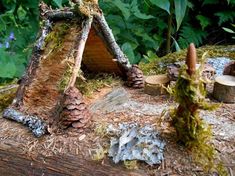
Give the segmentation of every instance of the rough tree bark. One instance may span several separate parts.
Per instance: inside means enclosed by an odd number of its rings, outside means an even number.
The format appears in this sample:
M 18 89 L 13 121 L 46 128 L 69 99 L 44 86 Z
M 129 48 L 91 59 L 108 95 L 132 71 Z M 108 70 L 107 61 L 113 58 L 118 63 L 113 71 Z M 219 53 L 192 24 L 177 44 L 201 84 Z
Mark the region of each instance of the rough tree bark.
M 93 161 L 89 161 L 80 156 L 66 155 L 62 155 L 52 156 L 46 157 L 41 155 L 29 157 L 25 154 L 20 154 L 17 148 L 13 149 L 9 149 L 10 148 L 0 148 L 0 171 L 1 175 L 20 176 L 31 175 L 36 176 L 40 176 L 44 175 L 49 176 L 62 176 L 66 175 L 71 176 L 80 176 L 78 175 L 87 176 L 92 176 L 90 175 L 99 176 L 107 176 L 111 175 L 115 176 L 139 176 L 143 174 L 136 172 L 132 171 L 128 171 L 121 168 L 116 168 L 109 165 L 102 165 Z

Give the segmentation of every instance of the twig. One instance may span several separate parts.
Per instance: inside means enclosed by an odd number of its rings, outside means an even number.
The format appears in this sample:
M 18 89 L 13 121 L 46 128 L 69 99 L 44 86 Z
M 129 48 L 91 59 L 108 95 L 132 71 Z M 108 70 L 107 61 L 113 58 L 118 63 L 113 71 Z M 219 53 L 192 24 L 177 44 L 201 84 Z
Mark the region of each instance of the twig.
M 88 18 L 88 20 L 86 20 L 81 32 L 81 35 L 79 39 L 78 47 L 77 51 L 77 55 L 75 59 L 75 63 L 71 78 L 66 90 L 70 87 L 73 87 L 76 81 L 77 75 L 79 70 L 81 66 L 82 58 L 85 47 L 85 46 L 90 30 L 93 19 L 93 17 L 89 17 L 91 18 Z
M 227 168 L 229 169 L 229 172 L 230 176 L 233 176 L 233 172 L 231 168 L 232 167 Z
M 18 88 L 18 85 L 16 84 L 12 85 L 11 85 L 1 88 L 0 86 L 0 94 L 3 93 L 4 93 L 13 89 Z

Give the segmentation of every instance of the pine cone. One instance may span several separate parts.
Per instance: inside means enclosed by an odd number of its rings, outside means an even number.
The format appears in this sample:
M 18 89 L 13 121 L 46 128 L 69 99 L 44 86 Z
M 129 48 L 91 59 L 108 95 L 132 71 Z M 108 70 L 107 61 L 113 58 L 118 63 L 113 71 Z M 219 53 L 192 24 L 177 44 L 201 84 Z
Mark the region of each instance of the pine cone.
M 230 75 L 235 76 L 235 61 L 233 61 L 229 62 L 229 63 L 225 65 L 223 72 L 223 75 Z
M 139 69 L 138 65 L 132 65 L 132 67 L 127 73 L 127 86 L 137 88 L 143 88 L 144 86 L 144 79 L 143 72 Z
M 83 101 L 82 95 L 77 88 L 73 87 L 69 87 L 64 94 L 64 97 L 62 103 L 62 111 L 60 115 L 60 125 L 64 128 L 66 128 L 70 126 L 81 129 L 86 127 L 91 118 L 91 115 L 86 105 Z

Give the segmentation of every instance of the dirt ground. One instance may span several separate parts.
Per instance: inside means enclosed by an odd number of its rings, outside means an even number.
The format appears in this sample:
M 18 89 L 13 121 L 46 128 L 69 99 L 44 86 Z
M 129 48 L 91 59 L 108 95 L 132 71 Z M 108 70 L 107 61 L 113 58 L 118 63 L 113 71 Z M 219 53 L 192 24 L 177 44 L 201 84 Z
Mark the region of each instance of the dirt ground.
M 142 170 L 143 175 L 170 176 L 177 175 L 191 176 L 195 175 L 217 175 L 204 173 L 202 169 L 193 162 L 190 153 L 186 151 L 183 147 L 177 144 L 175 140 L 175 133 L 169 124 L 169 119 L 163 117 L 161 112 L 170 109 L 170 107 L 175 106 L 172 100 L 166 95 L 158 96 L 151 96 L 144 93 L 143 90 L 135 90 L 124 87 L 126 91 L 130 94 L 132 105 L 120 108 L 111 112 L 97 112 L 93 114 L 93 118 L 91 126 L 83 132 L 79 133 L 71 129 L 66 132 L 62 132 L 58 134 L 46 135 L 40 138 L 35 138 L 27 128 L 22 125 L 15 122 L 0 118 L 0 146 L 19 147 L 23 153 L 30 156 L 40 154 L 47 156 L 59 154 L 68 154 L 79 155 L 92 160 L 93 153 L 101 146 L 104 148 L 109 145 L 109 140 L 107 137 L 103 137 L 97 131 L 107 124 L 112 124 L 116 126 L 120 123 L 126 122 L 128 123 L 135 122 L 141 125 L 150 124 L 154 124 L 157 130 L 159 131 L 162 138 L 166 143 L 164 154 L 165 159 L 161 165 L 149 166 L 143 162 L 138 165 L 138 170 Z M 213 132 L 213 138 L 212 143 L 215 147 L 219 158 L 223 161 L 224 165 L 227 169 L 230 176 L 235 175 L 235 104 L 224 104 L 214 112 L 201 112 L 204 119 L 212 126 Z M 100 90 L 94 93 L 93 98 L 86 98 L 86 102 L 90 105 L 103 97 L 107 93 L 111 91 L 111 86 Z M 96 161 L 104 164 L 108 164 L 112 163 L 111 159 L 106 156 L 100 161 Z M 157 110 L 150 112 L 151 108 Z

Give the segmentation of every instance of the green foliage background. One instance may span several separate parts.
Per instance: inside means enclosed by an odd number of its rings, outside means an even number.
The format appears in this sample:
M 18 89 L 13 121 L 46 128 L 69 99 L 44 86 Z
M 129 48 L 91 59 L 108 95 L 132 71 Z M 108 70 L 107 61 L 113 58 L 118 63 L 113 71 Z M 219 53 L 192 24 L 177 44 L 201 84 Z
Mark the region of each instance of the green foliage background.
M 114 34 L 118 42 L 132 63 L 139 63 L 141 60 L 147 62 L 157 57 L 157 55 L 162 55 L 166 53 L 166 44 L 169 39 L 171 52 L 179 49 L 186 48 L 190 42 L 194 42 L 198 46 L 205 44 L 212 44 L 223 43 L 227 44 L 233 42 L 232 38 L 232 34 L 228 33 L 221 28 L 235 28 L 230 24 L 235 22 L 235 0 L 144 0 L 100 0 L 99 3 Z M 16 78 L 21 76 L 26 66 L 34 42 L 39 28 L 39 19 L 38 0 L 0 0 L 0 43 L 4 44 L 11 32 L 14 32 L 15 40 L 10 42 L 10 48 L 0 48 L 0 81 L 6 81 L 10 79 Z M 44 2 L 54 8 L 58 8 L 71 5 L 68 0 L 45 0 Z M 166 36 L 170 30 L 170 38 Z M 170 17 L 172 20 L 169 22 Z

